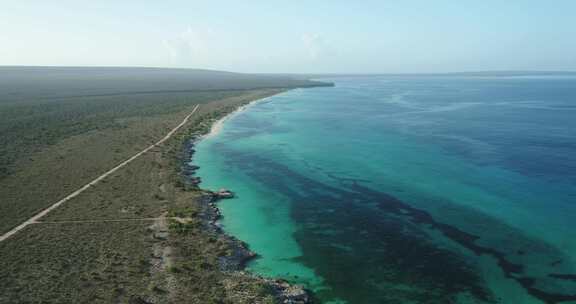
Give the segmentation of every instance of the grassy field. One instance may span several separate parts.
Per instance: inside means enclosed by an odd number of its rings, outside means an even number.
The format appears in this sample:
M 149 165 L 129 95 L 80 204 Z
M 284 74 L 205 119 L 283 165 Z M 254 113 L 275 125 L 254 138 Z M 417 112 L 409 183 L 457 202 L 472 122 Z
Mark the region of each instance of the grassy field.
M 187 92 L 141 93 L 116 93 L 124 89 L 121 84 L 111 95 L 45 98 L 40 88 L 32 89 L 36 97 L 0 102 L 0 157 L 2 164 L 0 183 L 0 232 L 5 232 L 159 139 L 181 122 L 197 104 L 201 105 L 185 127 L 166 143 L 145 154 L 100 183 L 79 195 L 34 224 L 0 244 L 0 303 L 274 303 L 271 293 L 260 280 L 221 271 L 217 259 L 228 254 L 230 245 L 220 236 L 204 230 L 197 217 L 199 190 L 184 189 L 179 171 L 184 141 L 192 135 L 205 132 L 213 120 L 250 101 L 278 93 L 283 89 L 269 88 L 263 83 L 258 89 L 246 87 L 221 90 L 200 90 Z M 287 88 L 302 84 L 284 79 Z M 186 217 L 178 221 L 163 218 L 174 215 Z

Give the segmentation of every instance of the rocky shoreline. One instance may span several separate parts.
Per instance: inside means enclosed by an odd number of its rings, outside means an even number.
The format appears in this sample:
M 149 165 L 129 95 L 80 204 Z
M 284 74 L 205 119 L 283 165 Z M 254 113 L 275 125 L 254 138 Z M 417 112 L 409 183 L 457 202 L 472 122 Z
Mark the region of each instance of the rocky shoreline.
M 305 304 L 312 303 L 312 296 L 311 292 L 298 285 L 293 285 L 282 279 L 268 279 L 244 271 L 248 262 L 258 257 L 258 254 L 250 250 L 246 243 L 236 238 L 225 233 L 222 228 L 220 222 L 222 215 L 217 205 L 219 200 L 224 199 L 233 198 L 233 192 L 223 189 L 215 191 L 200 188 L 201 181 L 201 177 L 197 176 L 196 172 L 199 167 L 190 163 L 195 151 L 195 144 L 203 137 L 196 135 L 186 141 L 183 148 L 184 152 L 181 165 L 181 171 L 183 179 L 187 187 L 190 187 L 202 193 L 199 201 L 201 210 L 199 214 L 203 227 L 207 233 L 214 235 L 219 239 L 224 240 L 229 246 L 230 250 L 228 255 L 219 258 L 220 270 L 224 272 L 230 272 L 257 279 L 269 287 L 278 303 L 289 304 Z

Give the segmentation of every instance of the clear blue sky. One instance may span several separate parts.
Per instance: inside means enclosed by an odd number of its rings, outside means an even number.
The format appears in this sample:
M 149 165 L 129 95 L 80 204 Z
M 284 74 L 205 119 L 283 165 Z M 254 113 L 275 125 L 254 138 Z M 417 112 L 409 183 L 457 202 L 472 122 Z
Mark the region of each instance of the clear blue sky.
M 71 0 L 0 0 L 0 65 L 150 66 L 203 68 L 247 72 L 345 72 L 349 73 L 474 71 L 485 70 L 576 70 L 576 1 L 570 0 L 414 0 L 378 1 L 358 0 L 265 1 L 123 0 Z

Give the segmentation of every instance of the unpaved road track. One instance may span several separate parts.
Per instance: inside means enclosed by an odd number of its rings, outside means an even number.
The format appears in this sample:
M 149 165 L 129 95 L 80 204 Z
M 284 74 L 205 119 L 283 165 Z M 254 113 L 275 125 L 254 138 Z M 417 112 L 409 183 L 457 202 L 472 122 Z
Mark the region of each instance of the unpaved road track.
M 168 133 L 165 137 L 126 160 L 93 180 L 72 193 L 43 210 L 9 231 L 0 236 L 0 242 L 4 241 L 13 235 L 24 229 L 26 227 L 37 222 L 41 218 L 67 201 L 75 197 L 104 179 L 152 149 L 163 143 L 170 138 L 183 126 L 187 123 L 189 119 L 198 109 L 199 105 L 196 105 L 190 114 L 186 116 L 182 122 Z
M 101 219 L 79 220 L 73 220 L 51 221 L 36 221 L 31 224 L 64 224 L 85 223 L 99 223 L 114 222 L 147 221 L 160 221 L 175 220 L 181 223 L 186 223 L 192 221 L 192 218 L 173 217 L 169 217 L 163 216 L 164 217 L 144 218 L 132 218 L 110 219 Z

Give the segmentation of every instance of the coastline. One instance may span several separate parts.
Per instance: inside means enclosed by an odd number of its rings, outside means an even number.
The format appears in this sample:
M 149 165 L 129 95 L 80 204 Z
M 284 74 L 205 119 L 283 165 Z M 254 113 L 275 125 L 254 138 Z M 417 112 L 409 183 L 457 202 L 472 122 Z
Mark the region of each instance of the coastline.
M 464 282 L 462 286 L 462 290 L 468 290 L 473 291 L 474 297 L 481 299 L 487 299 L 492 296 L 506 299 L 509 298 L 521 298 L 530 303 L 537 303 L 540 301 L 554 303 L 558 301 L 564 301 L 569 300 L 572 295 L 559 289 L 558 293 L 554 294 L 550 293 L 555 289 L 546 289 L 539 287 L 540 278 L 532 279 L 525 273 L 524 268 L 530 270 L 531 265 L 524 266 L 523 256 L 531 257 L 532 253 L 523 247 L 517 254 L 519 256 L 508 254 L 505 250 L 509 250 L 505 247 L 500 248 L 489 243 L 484 243 L 480 242 L 475 244 L 475 241 L 482 238 L 488 239 L 494 236 L 490 230 L 486 230 L 486 234 L 482 231 L 479 232 L 457 221 L 452 222 L 450 217 L 443 217 L 436 214 L 434 209 L 426 209 L 421 206 L 419 202 L 414 203 L 410 201 L 410 197 L 403 196 L 402 191 L 395 191 L 398 189 L 389 189 L 385 192 L 379 189 L 371 189 L 355 183 L 351 183 L 350 187 L 339 197 L 346 197 L 350 199 L 343 199 L 343 201 L 351 201 L 354 199 L 361 201 L 378 202 L 378 208 L 384 215 L 392 215 L 396 213 L 401 217 L 407 216 L 407 223 L 411 225 L 415 223 L 419 228 L 421 224 L 425 232 L 434 231 L 430 238 L 433 241 L 428 243 L 422 243 L 420 252 L 426 252 L 422 256 L 416 255 L 412 257 L 410 261 L 416 261 L 412 265 L 424 265 L 421 267 L 433 267 L 428 274 L 420 269 L 428 270 L 428 269 L 417 267 L 414 273 L 421 273 L 426 276 L 430 278 L 430 282 L 446 282 L 446 284 L 451 284 L 451 282 Z M 206 142 L 199 147 L 199 153 L 195 159 L 203 165 L 207 166 L 207 171 L 199 171 L 199 174 L 203 175 L 206 179 L 205 185 L 215 188 L 220 187 L 220 184 L 227 186 L 231 186 L 239 191 L 242 202 L 248 201 L 257 201 L 253 196 L 244 196 L 248 192 L 243 189 L 250 189 L 253 184 L 247 184 L 247 188 L 242 188 L 243 182 L 237 182 L 242 174 L 244 169 L 265 182 L 277 182 L 272 186 L 278 186 L 264 195 L 264 200 L 268 199 L 275 192 L 282 192 L 286 185 L 291 185 L 284 179 L 279 178 L 274 180 L 275 176 L 271 174 L 262 174 L 258 176 L 259 172 L 268 173 L 263 171 L 268 168 L 293 169 L 287 166 L 281 167 L 282 163 L 277 161 L 278 167 L 271 167 L 275 165 L 273 161 L 261 170 L 262 159 L 267 159 L 263 157 L 258 157 L 262 148 L 257 141 L 249 142 L 245 142 L 239 141 L 229 145 L 230 141 L 241 137 L 245 134 L 259 134 L 258 126 L 267 125 L 267 126 L 272 124 L 259 123 L 258 119 L 270 119 L 270 114 L 277 110 L 276 103 L 265 103 L 260 106 L 248 114 L 236 118 L 229 121 L 225 133 L 213 140 Z M 264 246 L 257 246 L 258 242 L 252 240 L 259 240 L 250 236 L 271 235 L 270 228 L 273 226 L 268 226 L 268 232 L 260 234 L 257 229 L 261 227 L 267 227 L 256 221 L 252 221 L 250 217 L 243 216 L 250 213 L 244 212 L 229 212 L 229 210 L 236 210 L 240 209 L 247 210 L 255 210 L 262 205 L 242 204 L 236 204 L 236 202 L 232 202 L 224 204 L 224 212 L 227 217 L 230 213 L 230 217 L 224 219 L 226 226 L 226 231 L 240 238 L 249 242 L 253 250 L 262 254 L 265 258 L 261 259 L 254 263 L 249 264 L 250 270 L 254 269 L 256 273 L 267 274 L 252 266 L 257 266 L 260 262 L 268 259 L 271 255 L 265 250 L 270 242 L 266 243 L 267 239 L 263 240 Z M 395 178 L 410 178 L 414 176 L 412 172 L 419 172 L 419 169 L 428 170 L 427 165 L 429 165 L 430 175 L 425 177 L 428 181 L 430 177 L 436 177 L 436 160 L 454 160 L 449 155 L 442 153 L 433 154 L 434 150 L 414 149 L 414 147 L 420 147 L 419 145 L 411 144 L 404 144 L 401 140 L 393 141 L 397 138 L 393 135 L 385 138 L 390 140 L 384 141 L 388 144 L 393 144 L 400 148 L 395 157 L 396 163 L 400 163 L 404 158 L 409 159 L 409 157 L 420 160 L 419 156 L 421 156 L 420 152 L 425 151 L 430 151 L 434 158 L 431 158 L 424 163 L 415 162 L 413 167 L 415 170 L 404 175 L 392 176 Z M 412 234 L 404 236 L 400 232 L 394 235 L 402 235 L 398 239 L 386 240 L 381 243 L 393 246 L 399 244 L 393 248 L 398 248 L 391 256 L 397 256 L 403 258 L 410 255 L 404 253 L 411 251 L 411 246 L 403 247 L 403 244 L 411 243 L 413 239 L 418 239 L 417 231 L 413 234 L 416 238 L 412 238 Z M 300 214 L 303 223 L 306 219 L 309 223 L 317 224 L 328 223 L 331 222 L 330 214 L 322 212 L 315 212 L 313 210 L 308 213 Z M 378 233 L 388 227 L 387 223 L 380 220 L 375 213 L 374 219 L 366 220 L 366 222 L 375 223 L 373 232 L 374 234 L 374 239 L 380 240 Z M 308 240 L 317 240 L 321 241 L 326 240 L 336 240 L 334 243 L 339 244 L 337 239 L 323 236 L 314 238 L 309 235 L 314 235 L 314 231 L 308 231 L 309 233 L 302 233 L 300 236 L 302 240 L 307 241 L 313 245 L 316 244 Z M 204 157 L 204 155 L 219 155 L 212 152 L 208 152 L 204 153 L 204 151 L 217 151 L 217 149 L 212 150 L 201 148 L 204 144 L 211 147 L 213 142 L 220 146 L 213 145 L 225 153 L 229 151 L 229 156 L 220 158 L 218 157 Z M 477 220 L 475 217 L 477 215 L 474 213 L 469 217 L 476 223 L 493 223 L 498 224 L 500 220 L 507 220 L 506 217 L 491 219 L 479 216 Z M 537 253 L 536 257 L 541 256 L 547 258 L 546 256 L 550 256 L 552 262 L 555 262 L 554 269 L 570 269 L 556 266 L 560 264 L 562 256 L 545 252 L 541 254 Z M 461 265 L 468 265 L 464 262 L 471 261 L 476 261 L 476 258 L 482 256 L 482 258 L 478 258 L 479 268 L 483 270 L 488 268 L 491 273 L 478 271 L 473 266 L 467 269 L 461 268 Z M 562 273 L 557 271 L 550 274 L 543 273 L 548 276 L 543 278 L 541 282 L 555 282 L 551 279 L 546 278 L 551 277 L 562 280 L 570 279 L 570 275 L 563 275 L 557 276 L 556 273 Z M 460 167 L 463 173 L 454 181 L 455 189 L 459 189 L 460 182 L 459 179 L 461 175 L 466 181 L 467 175 L 464 175 L 470 167 L 466 162 L 462 162 Z M 302 188 L 299 188 L 304 195 L 295 197 L 300 198 L 304 197 L 309 193 L 313 193 L 314 189 L 311 183 L 306 183 L 302 182 Z M 421 256 L 425 258 L 429 257 L 428 252 L 438 252 L 438 263 L 429 263 L 425 260 L 422 262 Z M 247 230 L 229 228 L 234 226 L 227 223 L 241 222 L 235 227 L 244 227 L 251 222 L 255 222 L 256 229 Z M 470 197 L 474 199 L 481 197 L 482 193 L 489 193 L 494 190 L 488 188 L 486 192 L 482 189 L 478 189 L 478 194 L 457 196 L 463 198 Z M 446 273 L 454 273 L 459 276 L 444 275 L 444 272 L 436 273 L 433 268 L 436 265 L 445 265 Z M 334 193 L 334 191 L 319 184 L 317 188 L 317 193 Z M 281 137 L 282 142 L 293 143 L 299 143 L 299 141 L 292 139 L 297 139 L 297 137 L 287 137 Z M 401 273 L 403 264 L 393 265 L 390 268 L 392 272 Z M 329 271 L 333 271 L 337 274 L 333 269 L 338 269 L 338 265 L 334 265 L 328 262 L 323 265 Z M 449 244 L 457 249 L 438 247 L 433 242 L 437 242 L 440 244 Z M 334 219 L 347 218 L 351 218 L 345 211 L 336 215 L 340 217 Z M 373 214 L 368 208 L 365 212 L 357 214 L 367 215 L 364 217 L 357 217 L 364 219 Z M 445 297 L 452 297 L 453 292 L 451 290 L 441 291 Z M 499 178 L 498 174 L 494 177 L 493 172 L 487 171 L 485 178 Z M 353 267 L 362 264 L 350 259 L 348 265 Z M 246 131 L 243 133 L 239 133 L 239 137 L 229 136 L 237 130 Z M 373 256 L 371 251 L 361 252 L 365 257 L 369 258 Z M 343 284 L 334 288 L 334 290 L 344 290 L 348 287 Z M 286 239 L 282 238 L 274 238 L 282 244 L 286 244 Z M 350 240 L 355 241 L 352 232 L 348 238 L 343 240 L 348 242 Z M 235 154 L 243 156 L 246 155 L 253 155 L 252 159 L 245 157 L 236 157 Z M 221 125 L 214 128 L 216 134 L 221 131 Z M 316 293 L 320 297 L 326 296 L 322 290 Z M 314 119 L 309 119 L 315 123 L 320 120 L 317 115 Z M 346 104 L 347 100 L 342 97 L 340 105 Z M 286 117 L 281 123 L 289 123 L 289 117 Z M 343 141 L 326 141 L 331 144 L 340 143 Z M 414 193 L 417 193 L 418 187 L 411 188 L 407 187 L 406 189 L 415 190 Z M 304 208 L 296 207 L 292 209 L 301 212 Z M 318 111 L 318 115 L 323 115 L 326 109 L 320 109 L 324 111 Z M 299 148 L 297 144 L 291 147 L 293 151 Z M 361 117 L 365 112 L 359 111 L 357 117 Z M 306 130 L 305 125 L 300 125 L 303 127 L 296 130 L 302 130 Z M 212 172 L 228 172 L 225 174 L 215 174 Z M 277 226 L 278 221 L 272 222 L 271 221 L 264 224 L 273 223 Z M 367 264 L 365 270 L 370 271 L 370 265 Z M 417 196 L 418 199 L 427 197 L 427 195 Z M 341 249 L 337 246 L 333 252 L 336 252 Z M 270 106 L 270 113 L 264 110 Z M 341 149 L 342 152 L 350 152 L 350 150 Z M 509 240 L 514 241 L 515 236 L 511 236 Z M 277 217 L 274 219 L 289 218 L 285 216 L 283 217 Z M 216 169 L 208 168 L 208 163 Z M 295 184 L 301 180 L 294 178 Z M 468 216 L 469 212 L 462 212 L 462 214 Z M 453 255 L 453 250 L 458 250 L 457 254 Z M 278 143 L 271 140 L 265 143 Z M 410 154 L 410 151 L 416 151 L 419 153 Z M 485 179 L 488 182 L 486 184 L 491 183 L 491 179 Z M 501 178 L 508 178 L 509 176 L 502 175 Z M 439 193 L 432 193 L 432 198 Z M 362 241 L 354 244 L 363 245 Z M 312 250 L 317 248 L 309 245 L 313 249 L 308 252 L 313 252 Z M 357 288 L 359 295 L 362 288 Z M 300 282 L 296 280 L 288 279 L 293 282 Z M 254 114 L 253 120 L 248 118 Z M 234 166 L 241 170 L 233 170 Z M 447 173 L 451 173 L 451 169 L 447 169 Z M 495 229 L 495 233 L 498 233 L 500 229 Z M 375 296 L 375 292 L 371 292 L 371 296 Z M 240 149 L 247 146 L 250 149 Z M 357 246 L 358 249 L 367 246 Z M 382 281 L 388 279 L 382 276 Z M 413 282 L 407 282 L 410 287 Z M 341 153 L 341 155 L 346 155 L 350 153 Z M 437 261 L 435 256 L 432 261 Z M 381 95 L 375 95 L 374 98 L 376 98 Z M 238 124 L 238 128 L 232 126 Z M 325 138 L 333 138 L 326 135 Z M 323 148 L 320 144 L 317 148 Z M 212 161 L 214 161 L 216 165 L 212 165 Z M 279 172 L 291 172 L 287 170 Z M 311 229 L 315 229 L 315 226 L 311 226 Z M 310 127 L 316 126 L 311 123 Z M 451 176 L 447 175 L 449 181 Z M 342 223 L 337 221 L 331 221 L 337 223 Z M 564 273 L 570 273 L 570 271 L 565 271 Z M 253 138 L 259 139 L 256 135 Z M 302 198 L 298 201 L 305 201 Z M 294 170 L 299 167 L 294 166 Z M 251 172 L 252 168 L 257 168 Z M 363 196 L 358 196 L 360 192 Z M 402 251 L 405 247 L 407 251 Z M 343 256 L 348 251 L 344 251 Z M 363 257 L 359 253 L 358 257 Z M 565 281 L 560 281 L 563 285 Z M 280 98 L 273 101 L 279 101 Z M 320 133 L 322 136 L 326 133 Z M 399 136 L 398 139 L 404 139 Z M 269 159 L 274 158 L 271 155 Z M 356 172 L 351 169 L 350 172 Z M 343 174 L 344 178 L 348 176 Z M 311 256 L 310 254 L 302 256 Z M 570 284 L 569 281 L 564 284 Z M 426 202 L 423 198 L 421 201 Z M 319 206 L 318 210 L 323 207 Z M 335 224 L 333 227 L 338 228 Z M 530 240 L 530 244 L 534 243 Z M 513 246 L 509 247 L 513 250 Z M 489 256 L 488 260 L 485 256 Z M 353 270 L 349 273 L 353 274 Z M 283 132 L 283 129 L 278 130 Z M 243 161 L 247 162 L 244 165 Z M 298 117 L 296 114 L 294 118 Z M 316 213 L 318 216 L 314 217 Z M 284 247 L 277 247 L 284 249 Z M 557 256 L 561 258 L 554 258 Z M 375 246 L 376 249 L 380 248 Z M 364 130 L 359 128 L 358 130 Z M 343 158 L 335 160 L 345 159 Z M 405 180 L 412 181 L 410 179 Z M 519 238 L 523 243 L 523 240 Z M 346 268 L 344 271 L 348 271 Z M 520 302 L 524 302 L 522 299 Z M 298 205 L 303 206 L 304 204 Z M 479 179 L 481 181 L 485 180 Z M 326 191 L 321 190 L 326 189 Z
M 284 90 L 273 95 L 254 100 L 238 107 L 234 110 L 226 114 L 222 117 L 218 119 L 213 122 L 208 133 L 201 136 L 194 141 L 195 144 L 202 140 L 210 138 L 218 135 L 222 131 L 225 122 L 231 118 L 239 113 L 244 111 L 256 104 L 262 102 L 271 97 L 288 91 L 289 90 Z
M 216 136 L 221 132 L 226 121 L 256 104 L 266 100 L 271 97 L 290 90 L 282 90 L 261 98 L 256 99 L 235 107 L 227 112 L 220 113 L 224 116 L 208 121 L 209 128 L 205 134 L 193 135 L 184 143 L 184 155 L 181 165 L 184 181 L 196 190 L 202 192 L 199 201 L 201 209 L 199 216 L 206 232 L 224 240 L 231 250 L 228 256 L 219 257 L 220 271 L 232 274 L 240 278 L 244 277 L 258 280 L 272 292 L 278 303 L 286 303 L 301 304 L 312 303 L 312 292 L 299 285 L 293 285 L 282 279 L 265 278 L 253 273 L 246 271 L 247 264 L 252 260 L 258 257 L 258 253 L 251 251 L 248 244 L 227 233 L 222 229 L 220 221 L 222 216 L 217 202 L 224 198 L 219 196 L 216 189 L 205 189 L 201 187 L 201 176 L 196 175 L 197 166 L 192 164 L 196 144 L 203 140 Z

